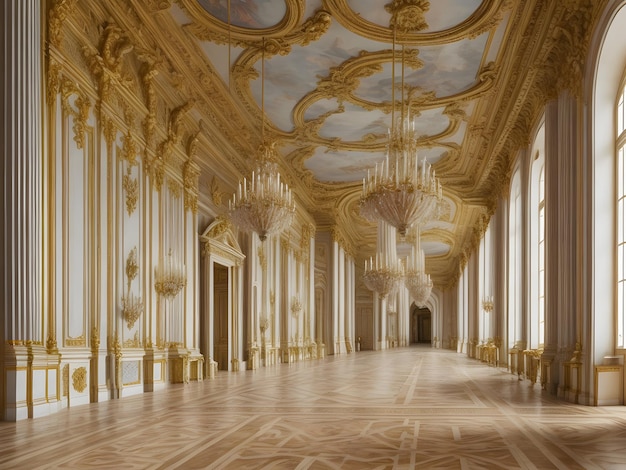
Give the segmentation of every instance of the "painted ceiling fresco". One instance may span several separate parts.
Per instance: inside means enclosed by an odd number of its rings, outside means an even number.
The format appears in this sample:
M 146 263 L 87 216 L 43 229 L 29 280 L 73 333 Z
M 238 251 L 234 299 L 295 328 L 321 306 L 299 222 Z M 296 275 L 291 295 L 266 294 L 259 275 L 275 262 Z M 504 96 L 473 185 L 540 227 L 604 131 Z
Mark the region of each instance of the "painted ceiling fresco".
M 466 204 L 469 199 L 476 201 L 486 190 L 479 187 L 480 175 L 488 166 L 471 141 L 470 129 L 481 127 L 492 93 L 514 2 L 503 0 L 305 0 L 180 0 L 169 9 L 176 21 L 196 42 L 212 72 L 222 78 L 237 108 L 246 109 L 250 120 L 275 138 L 281 158 L 312 197 L 305 203 L 319 225 L 344 224 L 354 244 L 374 248 L 376 227 L 359 216 L 358 203 L 362 181 L 368 170 L 384 159 L 392 112 L 392 96 L 395 100 L 395 112 L 409 112 L 420 134 L 421 155 L 433 165 L 442 183 L 448 208 L 438 219 L 421 228 L 428 267 L 441 271 L 440 283 L 444 283 L 453 258 L 458 257 L 471 227 L 484 212 L 477 204 Z M 262 125 L 261 110 L 267 118 Z

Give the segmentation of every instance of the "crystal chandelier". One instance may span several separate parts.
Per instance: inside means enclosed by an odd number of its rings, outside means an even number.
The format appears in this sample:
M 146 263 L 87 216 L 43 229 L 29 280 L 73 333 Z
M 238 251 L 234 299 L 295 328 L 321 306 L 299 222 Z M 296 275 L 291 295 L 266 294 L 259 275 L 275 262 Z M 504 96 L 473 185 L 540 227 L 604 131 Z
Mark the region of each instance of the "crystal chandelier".
M 263 53 L 261 77 L 262 83 L 262 104 L 261 108 L 262 124 L 261 134 L 262 142 L 259 148 L 258 165 L 250 180 L 246 178 L 239 182 L 238 190 L 229 202 L 229 213 L 233 222 L 243 230 L 256 232 L 263 242 L 269 235 L 280 232 L 289 226 L 295 212 L 295 204 L 291 192 L 286 183 L 282 182 L 278 171 L 277 158 L 273 143 L 266 141 L 264 134 L 264 123 L 265 119 L 264 104 L 264 61 L 265 40 L 263 40 Z
M 371 256 L 370 259 L 365 261 L 363 280 L 368 289 L 377 293 L 383 299 L 394 293 L 398 287 L 403 276 L 402 266 L 397 256 L 395 242 L 395 228 L 380 220 L 378 227 L 377 250 L 374 260 Z
M 238 191 L 229 202 L 229 213 L 233 222 L 244 230 L 256 232 L 263 242 L 269 235 L 280 232 L 289 226 L 295 212 L 295 204 L 292 197 L 291 192 L 286 183 L 281 182 L 274 156 L 273 145 L 264 142 L 260 148 L 261 157 L 257 169 L 253 171 L 251 180 L 244 179 L 239 184 Z
M 492 312 L 494 307 L 493 297 L 491 296 L 485 296 L 483 299 L 482 304 L 483 310 L 488 313 Z
M 404 283 L 411 297 L 418 307 L 424 307 L 430 297 L 433 285 L 430 275 L 425 273 L 425 262 L 424 253 L 421 247 L 419 231 L 417 231 L 416 241 L 411 248 L 411 253 L 407 259 Z
M 416 224 L 422 224 L 435 216 L 442 200 L 442 189 L 434 171 L 424 157 L 420 164 L 418 156 L 418 135 L 414 124 L 411 120 L 409 109 L 406 113 L 402 95 L 401 101 L 401 116 L 397 122 L 395 116 L 395 83 L 392 86 L 392 111 L 391 128 L 388 133 L 387 155 L 384 161 L 376 166 L 373 173 L 368 170 L 367 178 L 363 179 L 363 191 L 360 200 L 361 214 L 370 221 L 383 220 L 397 228 L 400 235 L 405 236 L 407 229 Z M 394 32 L 392 66 L 393 81 L 395 81 L 395 29 Z M 404 90 L 404 45 L 402 51 L 402 90 Z

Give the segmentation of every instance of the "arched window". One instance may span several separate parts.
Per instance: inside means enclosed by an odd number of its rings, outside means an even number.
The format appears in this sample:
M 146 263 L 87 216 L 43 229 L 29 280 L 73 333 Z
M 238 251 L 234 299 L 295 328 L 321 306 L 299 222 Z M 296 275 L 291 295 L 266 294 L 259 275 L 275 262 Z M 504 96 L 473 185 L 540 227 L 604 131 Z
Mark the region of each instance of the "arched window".
M 617 115 L 616 118 L 617 127 L 616 132 L 617 137 L 616 144 L 616 181 L 617 205 L 616 224 L 617 232 L 616 236 L 617 240 L 617 340 L 617 346 L 621 348 L 625 347 L 626 329 L 626 323 L 625 319 L 626 313 L 626 232 L 625 228 L 626 220 L 626 170 L 625 153 L 626 141 L 625 116 L 626 110 L 624 105 L 626 90 L 626 85 L 622 81 L 621 91 L 618 96 L 616 110 Z

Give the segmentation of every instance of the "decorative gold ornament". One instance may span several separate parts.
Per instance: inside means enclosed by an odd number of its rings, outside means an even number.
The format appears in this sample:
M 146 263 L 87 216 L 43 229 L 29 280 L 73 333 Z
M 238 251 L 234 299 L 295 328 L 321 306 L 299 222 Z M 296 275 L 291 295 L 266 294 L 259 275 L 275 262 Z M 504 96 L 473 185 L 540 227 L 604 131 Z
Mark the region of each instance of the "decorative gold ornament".
M 493 297 L 491 296 L 487 296 L 483 298 L 482 305 L 483 309 L 486 313 L 490 313 L 493 311 L 494 307 Z
M 131 173 L 131 168 L 129 165 L 127 168 L 127 174 L 123 176 L 122 181 L 122 186 L 126 194 L 126 198 L 125 202 L 127 211 L 129 216 L 135 211 L 137 205 L 139 194 L 139 184 L 138 179 L 132 178 Z
M 122 296 L 121 301 L 122 304 L 121 309 L 123 317 L 126 320 L 128 329 L 132 328 L 144 309 L 144 305 L 140 296 L 135 296 L 131 291 L 131 284 L 137 275 L 139 270 L 137 259 L 137 251 L 136 247 L 133 247 L 126 260 L 125 273 L 127 277 L 127 294 Z
M 78 393 L 82 393 L 87 387 L 87 369 L 84 367 L 76 368 L 72 374 L 72 383 L 73 387 Z
M 130 290 L 130 283 L 134 280 L 138 273 L 137 251 L 136 247 L 132 247 L 134 248 L 130 251 L 126 261 L 126 267 L 125 272 L 128 279 L 128 287 Z
M 292 299 L 291 304 L 291 312 L 293 316 L 298 316 L 299 314 L 302 310 L 302 304 L 298 296 L 294 296 Z

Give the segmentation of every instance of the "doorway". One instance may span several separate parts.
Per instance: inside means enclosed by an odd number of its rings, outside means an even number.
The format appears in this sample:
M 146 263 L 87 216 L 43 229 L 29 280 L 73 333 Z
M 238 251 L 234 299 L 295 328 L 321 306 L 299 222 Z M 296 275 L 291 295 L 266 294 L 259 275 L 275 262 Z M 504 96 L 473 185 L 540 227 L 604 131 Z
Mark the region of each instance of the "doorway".
M 228 268 L 218 263 L 214 263 L 214 283 L 213 287 L 214 309 L 213 342 L 214 348 L 213 355 L 214 359 L 217 363 L 218 370 L 228 370 L 229 344 L 229 329 L 228 325 L 229 301 L 229 293 Z
M 424 307 L 423 308 L 415 307 L 411 316 L 411 334 L 410 343 L 431 343 L 432 337 L 432 316 L 431 312 L 428 308 Z

